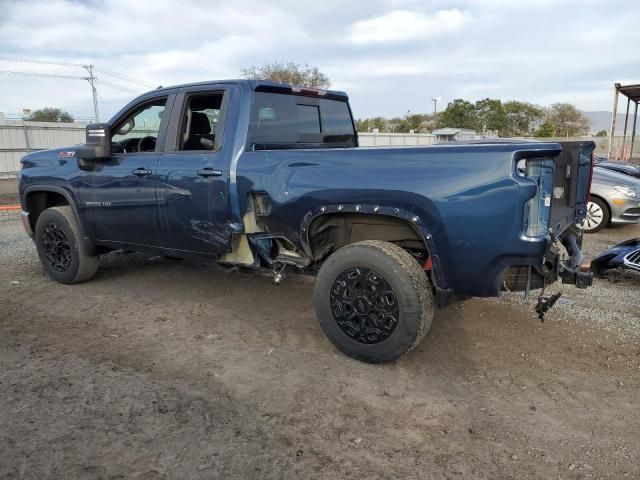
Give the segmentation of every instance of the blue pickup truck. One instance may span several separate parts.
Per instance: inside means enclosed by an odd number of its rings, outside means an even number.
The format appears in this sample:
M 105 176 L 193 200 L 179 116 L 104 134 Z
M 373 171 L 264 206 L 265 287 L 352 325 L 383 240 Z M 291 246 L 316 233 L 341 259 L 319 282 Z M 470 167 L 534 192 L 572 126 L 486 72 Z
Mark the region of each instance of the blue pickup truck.
M 321 326 L 331 341 L 346 354 L 368 362 L 390 362 L 416 346 L 428 331 L 436 308 L 444 308 L 457 296 L 498 296 L 503 289 L 524 290 L 539 288 L 558 280 L 584 288 L 591 284 L 591 275 L 580 270 L 582 230 L 592 171 L 593 143 L 484 142 L 404 148 L 360 148 L 346 93 L 291 86 L 264 81 L 236 80 L 190 84 L 158 89 L 136 98 L 106 123 L 88 125 L 86 144 L 32 153 L 23 157 L 20 184 L 23 224 L 34 241 L 43 267 L 54 280 L 69 284 L 87 280 L 96 274 L 101 254 L 120 249 L 158 253 L 173 257 L 207 259 L 223 264 L 273 270 L 274 281 L 279 284 L 290 269 L 316 275 L 314 303 Z

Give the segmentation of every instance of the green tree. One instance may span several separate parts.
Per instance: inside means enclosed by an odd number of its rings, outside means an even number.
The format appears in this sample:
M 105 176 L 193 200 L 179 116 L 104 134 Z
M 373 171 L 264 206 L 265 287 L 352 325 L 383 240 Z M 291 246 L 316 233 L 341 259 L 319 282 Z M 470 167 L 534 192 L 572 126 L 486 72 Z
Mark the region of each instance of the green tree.
M 433 128 L 433 119 L 432 115 L 426 114 L 412 114 L 409 112 L 405 115 L 404 120 L 403 131 L 408 132 L 412 130 L 416 133 L 425 133 L 430 132 Z
M 405 124 L 404 119 L 398 117 L 394 117 L 387 121 L 386 124 L 387 129 L 384 131 L 395 133 L 399 133 L 404 132 L 406 128 Z
M 73 123 L 74 119 L 71 114 L 65 111 L 58 108 L 47 107 L 35 111 L 26 119 L 30 121 L 51 122 L 56 122 Z
M 387 120 L 382 117 L 376 117 L 370 120 L 371 129 L 377 129 L 381 132 L 387 131 Z
M 271 80 L 275 82 L 317 88 L 326 88 L 330 87 L 331 83 L 327 75 L 323 74 L 317 67 L 311 67 L 306 64 L 303 65 L 292 62 L 285 63 L 275 62 L 246 68 L 242 68 L 242 76 L 247 79 Z
M 605 130 L 600 130 L 594 135 L 597 137 L 606 137 L 608 134 L 609 133 Z
M 444 111 L 438 114 L 436 122 L 438 128 L 450 127 L 465 128 L 473 129 L 477 128 L 478 122 L 475 105 L 470 102 L 463 99 L 455 99 L 454 101 L 449 103 Z
M 361 119 L 356 119 L 356 127 L 359 132 L 369 132 L 376 128 L 381 132 L 407 133 L 413 130 L 416 133 L 427 133 L 432 131 L 435 126 L 432 115 L 426 114 L 414 114 L 409 112 L 403 117 L 395 117 L 390 119 L 386 119 L 382 117 L 377 117 Z
M 531 136 L 544 118 L 545 113 L 543 108 L 526 102 L 514 101 L 505 102 L 503 105 L 506 116 L 506 129 L 503 134 L 508 137 L 519 136 Z
M 477 129 L 482 133 L 495 132 L 501 135 L 504 135 L 507 129 L 507 116 L 501 101 L 497 99 L 486 98 L 475 103 L 475 112 Z
M 566 103 L 555 103 L 546 110 L 545 121 L 551 122 L 554 126 L 556 131 L 556 135 L 561 136 L 577 136 L 589 134 L 590 124 L 590 120 L 572 104 Z
M 370 129 L 370 123 L 369 119 L 356 119 L 355 123 L 356 125 L 356 130 L 359 132 L 368 132 Z
M 555 127 L 553 123 L 547 120 L 545 120 L 535 132 L 534 137 L 551 137 L 555 136 Z

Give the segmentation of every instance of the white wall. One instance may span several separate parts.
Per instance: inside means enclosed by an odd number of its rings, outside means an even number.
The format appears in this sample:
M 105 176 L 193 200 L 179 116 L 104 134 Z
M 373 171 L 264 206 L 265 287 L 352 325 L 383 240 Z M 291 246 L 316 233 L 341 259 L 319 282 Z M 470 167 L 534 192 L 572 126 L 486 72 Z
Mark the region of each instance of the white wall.
M 33 122 L 13 120 L 1 120 L 0 125 L 0 179 L 15 177 L 16 172 L 20 169 L 20 158 L 25 154 L 31 151 L 40 150 L 84 143 L 85 139 L 85 130 L 86 124 L 80 123 Z
M 436 136 L 431 134 L 389 133 L 380 133 L 358 132 L 359 144 L 364 147 L 371 146 L 402 146 L 431 145 L 436 143 Z

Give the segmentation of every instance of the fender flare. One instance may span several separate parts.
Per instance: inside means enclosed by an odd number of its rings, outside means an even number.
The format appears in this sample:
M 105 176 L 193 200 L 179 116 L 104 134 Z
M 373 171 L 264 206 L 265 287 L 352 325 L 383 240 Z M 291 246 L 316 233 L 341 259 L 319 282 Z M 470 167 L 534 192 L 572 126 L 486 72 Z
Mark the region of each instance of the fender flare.
M 93 243 L 88 236 L 79 215 L 78 208 L 76 200 L 71 192 L 63 187 L 52 185 L 31 185 L 26 187 L 23 193 L 24 203 L 25 209 L 27 205 L 27 198 L 31 193 L 48 192 L 56 193 L 62 195 L 67 201 L 72 210 L 78 224 L 82 240 L 90 252 L 94 247 Z
M 345 213 L 379 215 L 383 217 L 390 217 L 404 220 L 412 226 L 426 246 L 432 262 L 433 278 L 437 289 L 447 289 L 448 285 L 438 250 L 431 230 L 417 214 L 405 209 L 381 205 L 359 204 L 326 204 L 309 210 L 304 215 L 300 227 L 300 235 L 301 243 L 306 255 L 312 258 L 309 234 L 309 227 L 316 220 L 324 215 Z

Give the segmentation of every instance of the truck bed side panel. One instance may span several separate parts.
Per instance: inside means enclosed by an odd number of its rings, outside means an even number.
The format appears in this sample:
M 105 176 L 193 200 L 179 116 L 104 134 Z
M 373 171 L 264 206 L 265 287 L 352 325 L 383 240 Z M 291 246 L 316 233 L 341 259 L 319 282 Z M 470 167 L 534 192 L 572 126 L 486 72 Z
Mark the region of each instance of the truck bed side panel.
M 514 176 L 514 158 L 521 150 L 533 150 L 555 156 L 561 150 L 557 144 L 533 144 L 529 145 L 440 146 L 417 148 L 292 150 L 245 152 L 238 163 L 238 188 L 241 211 L 245 211 L 248 194 L 252 192 L 266 192 L 272 203 L 271 215 L 261 218 L 270 232 L 282 234 L 302 249 L 306 240 L 301 228 L 305 215 L 320 205 L 376 206 L 407 211 L 419 218 L 417 225 L 425 238 L 431 238 L 442 266 L 442 274 L 438 287 L 452 289 L 459 294 L 479 296 L 494 296 L 499 294 L 501 272 L 510 265 L 525 265 L 539 262 L 547 247 L 547 238 L 526 237 L 523 233 L 523 204 L 537 192 L 532 181 Z

